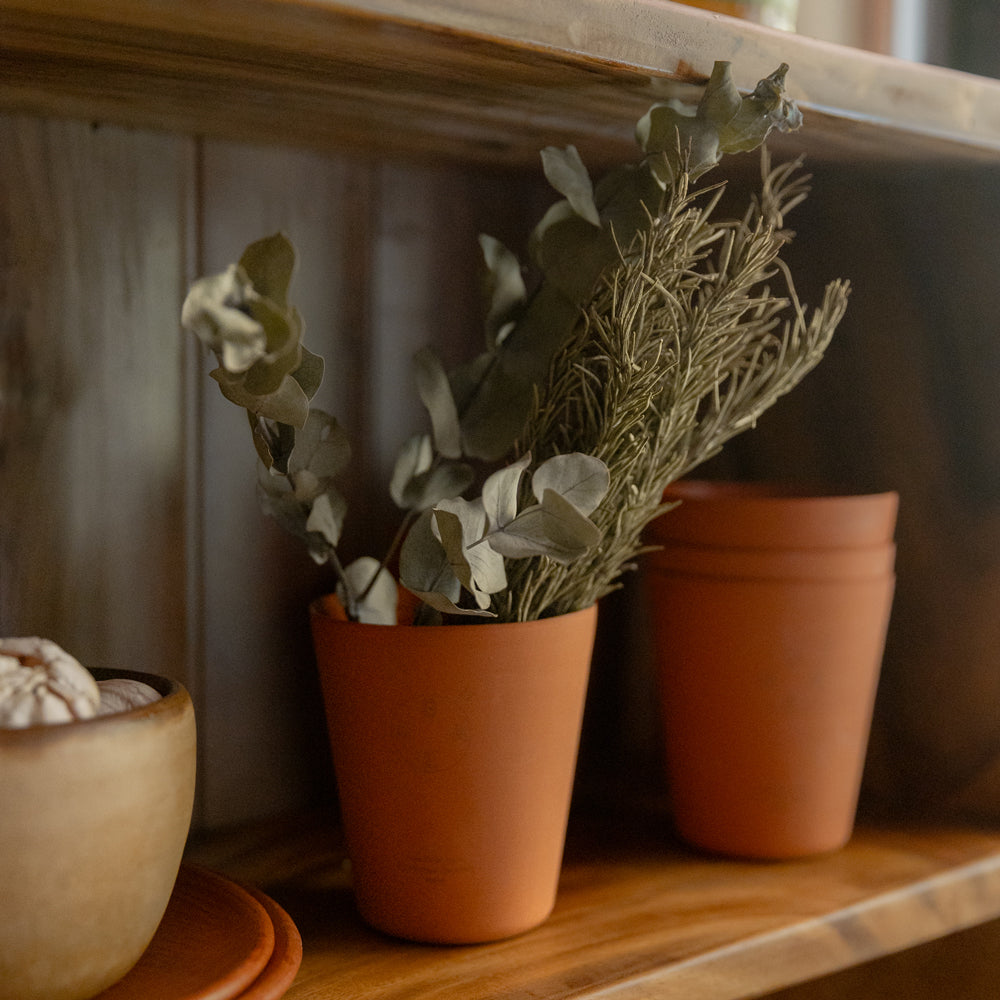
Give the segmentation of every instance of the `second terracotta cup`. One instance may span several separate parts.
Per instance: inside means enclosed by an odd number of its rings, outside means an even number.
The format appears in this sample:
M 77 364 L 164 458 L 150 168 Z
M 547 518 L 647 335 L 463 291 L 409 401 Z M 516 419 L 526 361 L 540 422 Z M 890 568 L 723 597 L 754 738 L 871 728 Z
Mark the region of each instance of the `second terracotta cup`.
M 894 493 L 860 496 L 808 496 L 788 487 L 693 482 L 676 484 L 666 498 L 683 502 L 652 525 L 648 541 L 663 548 L 651 554 L 644 574 L 660 680 L 667 771 L 677 832 L 689 843 L 712 852 L 759 858 L 788 858 L 831 851 L 845 844 L 852 832 L 894 586 L 892 538 L 898 499 Z

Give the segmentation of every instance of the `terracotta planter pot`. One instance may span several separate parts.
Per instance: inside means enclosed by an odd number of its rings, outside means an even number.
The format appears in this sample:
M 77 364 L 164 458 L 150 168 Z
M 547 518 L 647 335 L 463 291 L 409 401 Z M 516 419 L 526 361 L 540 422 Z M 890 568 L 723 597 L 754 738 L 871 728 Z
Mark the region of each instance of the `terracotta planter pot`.
M 398 937 L 433 943 L 477 943 L 511 936 L 543 923 L 555 903 L 596 625 L 596 607 L 564 616 L 520 624 L 486 624 L 419 627 L 363 625 L 342 621 L 328 598 L 312 605 L 312 627 L 326 709 L 345 834 L 360 914 L 370 925 Z
M 757 485 L 746 499 L 747 519 L 743 519 L 741 487 L 698 483 L 678 485 L 671 493 L 685 502 L 653 524 L 648 540 L 666 547 L 648 558 L 645 579 L 660 680 L 667 772 L 677 833 L 693 845 L 717 853 L 760 858 L 785 858 L 827 852 L 845 844 L 852 832 L 894 586 L 892 534 L 897 500 L 895 494 L 860 497 L 774 497 L 775 522 L 767 524 L 768 489 Z M 830 533 L 823 532 L 823 514 L 832 516 Z

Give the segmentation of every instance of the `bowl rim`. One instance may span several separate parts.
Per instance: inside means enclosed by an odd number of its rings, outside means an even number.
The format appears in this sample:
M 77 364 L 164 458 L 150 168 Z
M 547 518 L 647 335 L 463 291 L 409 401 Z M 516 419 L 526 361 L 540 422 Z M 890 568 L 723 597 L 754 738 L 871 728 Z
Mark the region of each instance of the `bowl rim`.
M 88 667 L 88 671 L 99 681 L 118 678 L 137 680 L 154 688 L 162 696 L 155 701 L 123 711 L 60 723 L 43 723 L 17 728 L 0 727 L 0 747 L 26 743 L 64 739 L 75 733 L 100 731 L 113 727 L 129 726 L 152 717 L 179 715 L 193 707 L 189 693 L 182 683 L 174 679 L 159 675 L 124 669 Z

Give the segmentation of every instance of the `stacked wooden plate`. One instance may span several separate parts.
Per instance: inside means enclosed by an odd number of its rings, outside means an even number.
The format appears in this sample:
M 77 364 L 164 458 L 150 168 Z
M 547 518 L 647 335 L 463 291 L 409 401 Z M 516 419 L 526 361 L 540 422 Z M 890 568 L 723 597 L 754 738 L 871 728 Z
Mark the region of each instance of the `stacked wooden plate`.
M 243 887 L 216 873 L 185 863 L 180 869 L 174 891 L 157 932 L 140 961 L 123 979 L 99 995 L 95 1000 L 239 1000 L 276 1000 L 284 995 L 294 979 L 302 959 L 302 947 L 300 935 L 289 915 L 269 897 L 253 888 Z

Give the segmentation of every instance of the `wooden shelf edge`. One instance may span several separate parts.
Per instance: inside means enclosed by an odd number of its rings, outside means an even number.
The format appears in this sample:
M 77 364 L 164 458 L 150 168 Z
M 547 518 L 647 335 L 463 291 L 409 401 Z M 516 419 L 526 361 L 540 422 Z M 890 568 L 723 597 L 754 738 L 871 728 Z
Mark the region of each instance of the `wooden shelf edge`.
M 116 0 L 0 0 L 0 108 L 11 112 L 72 117 L 247 141 L 261 141 L 380 156 L 431 157 L 536 166 L 539 148 L 575 142 L 590 163 L 633 154 L 632 125 L 651 103 L 708 74 L 715 59 L 730 59 L 739 85 L 747 90 L 782 62 L 790 63 L 789 91 L 807 110 L 806 146 L 824 156 L 970 156 L 1000 150 L 1000 82 L 831 45 L 661 0 L 513 0 L 501 6 L 484 0 L 361 0 L 348 4 L 309 0 L 176 0 L 169 4 Z
M 762 26 L 663 0 L 556 0 L 541 6 L 533 0 L 511 0 L 503 5 L 469 2 L 414 3 L 410 0 L 355 0 L 351 7 L 398 20 L 418 16 L 422 23 L 475 36 L 499 39 L 552 52 L 675 79 L 706 79 L 716 60 L 730 60 L 738 85 L 747 91 L 783 61 L 791 65 L 787 90 L 803 107 L 845 122 L 860 122 L 949 142 L 968 143 L 992 149 L 1000 148 L 1000 83 L 977 76 L 852 48 Z
M 256 827 L 227 837 L 207 837 L 191 849 L 191 859 L 263 888 L 287 908 L 303 930 L 306 957 L 287 1000 L 319 1000 L 335 982 L 339 995 L 377 996 L 389 1000 L 418 995 L 427 1000 L 495 1000 L 525 997 L 643 1000 L 656 996 L 701 1000 L 741 1000 L 804 982 L 1000 918 L 1000 833 L 956 826 L 911 830 L 900 827 L 862 827 L 845 849 L 825 857 L 767 864 L 715 859 L 673 845 L 660 817 L 648 815 L 637 823 L 632 815 L 610 833 L 572 832 L 556 910 L 544 925 L 518 938 L 472 948 L 433 948 L 393 941 L 365 928 L 353 910 L 348 878 L 335 832 L 325 821 L 292 821 Z
M 809 919 L 718 948 L 590 996 L 613 996 L 618 1000 L 647 1000 L 652 996 L 675 996 L 690 1000 L 743 1000 L 748 996 L 761 996 L 915 947 L 982 924 L 1000 917 L 1000 853 L 843 908 L 826 916 Z

